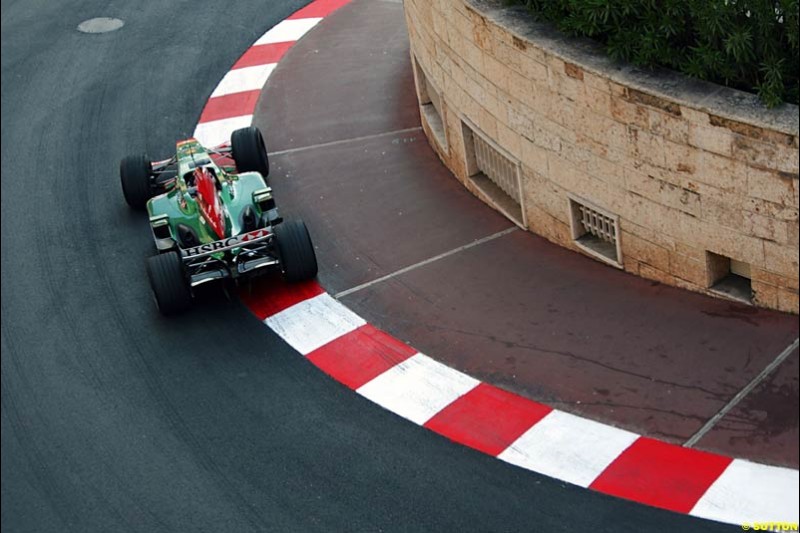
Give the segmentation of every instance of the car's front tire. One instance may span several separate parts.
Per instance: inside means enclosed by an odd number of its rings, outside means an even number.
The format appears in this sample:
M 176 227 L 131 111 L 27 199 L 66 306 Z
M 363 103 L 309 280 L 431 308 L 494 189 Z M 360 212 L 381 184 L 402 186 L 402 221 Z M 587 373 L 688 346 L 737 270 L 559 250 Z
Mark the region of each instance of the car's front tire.
M 284 277 L 287 282 L 298 282 L 312 279 L 317 275 L 318 267 L 314 248 L 307 228 L 302 220 L 283 222 L 275 227 L 277 245 Z
M 123 158 L 120 163 L 120 175 L 122 188 L 124 197 L 129 206 L 138 210 L 145 210 L 147 201 L 153 196 L 151 183 L 153 173 L 151 161 L 144 155 L 134 155 Z
M 186 310 L 191 306 L 192 300 L 191 290 L 185 274 L 183 263 L 178 251 L 171 251 L 147 258 L 147 270 L 150 283 L 159 311 L 166 316 L 177 314 Z
M 231 136 L 231 144 L 232 156 L 236 164 L 238 172 L 248 172 L 252 171 L 259 172 L 266 181 L 269 173 L 269 163 L 268 156 L 263 137 L 260 130 L 257 127 L 251 126 L 250 127 L 238 129 Z

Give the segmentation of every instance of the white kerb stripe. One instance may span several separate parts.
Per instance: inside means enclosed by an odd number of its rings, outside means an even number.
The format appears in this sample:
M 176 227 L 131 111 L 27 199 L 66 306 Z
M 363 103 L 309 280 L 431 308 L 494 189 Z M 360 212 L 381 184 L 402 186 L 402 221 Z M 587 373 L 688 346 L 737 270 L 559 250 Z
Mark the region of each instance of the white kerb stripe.
M 314 350 L 365 324 L 364 320 L 327 294 L 327 292 L 294 305 L 264 320 L 265 324 L 271 328 L 289 344 L 303 355 L 307 355 Z
M 797 470 L 758 464 L 743 460 L 735 459 L 699 500 L 689 514 L 696 516 L 730 523 L 777 522 L 799 522 L 800 518 L 798 489 L 800 478 Z
M 211 98 L 242 92 L 262 89 L 277 63 L 272 63 L 268 64 L 242 68 L 229 71 L 222 79 L 211 95 Z
M 284 20 L 269 30 L 253 44 L 259 45 L 295 41 L 299 40 L 300 38 L 322 20 L 322 18 L 305 18 L 301 19 Z
M 563 412 L 554 410 L 533 426 L 498 456 L 502 460 L 521 467 L 583 487 L 588 487 L 604 469 L 637 439 L 639 435 Z
M 442 364 L 423 354 L 418 354 L 393 367 L 358 389 L 358 393 L 387 409 L 413 422 L 422 425 L 449 404 L 472 389 L 479 384 L 478 380 Z
M 232 117 L 198 124 L 195 130 L 194 137 L 203 145 L 207 147 L 213 147 L 228 141 L 232 132 L 237 129 L 250 126 L 254 115 L 244 115 L 242 116 Z

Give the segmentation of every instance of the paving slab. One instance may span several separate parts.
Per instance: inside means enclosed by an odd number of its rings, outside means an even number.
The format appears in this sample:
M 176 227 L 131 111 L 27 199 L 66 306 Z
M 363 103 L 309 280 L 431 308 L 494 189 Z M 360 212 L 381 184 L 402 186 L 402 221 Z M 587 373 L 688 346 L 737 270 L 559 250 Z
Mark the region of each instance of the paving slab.
M 482 203 L 457 182 L 431 151 L 421 130 L 377 137 L 280 155 L 272 157 L 272 185 L 282 206 L 284 217 L 302 216 L 309 226 L 316 245 L 321 266 L 320 281 L 334 294 L 467 244 L 513 226 L 508 220 Z
M 760 462 L 775 464 L 787 464 L 796 468 L 800 462 L 800 440 L 798 436 L 798 420 L 800 416 L 800 402 L 798 402 L 798 376 L 800 369 L 798 351 L 796 348 L 789 357 L 736 407 L 723 417 L 715 427 L 699 441 L 699 446 L 712 450 L 722 451 L 740 457 L 747 457 Z
M 402 5 L 398 2 L 377 1 L 364 10 L 355 5 L 345 7 L 354 17 L 332 17 L 314 31 L 313 39 L 304 40 L 291 49 L 291 63 L 281 63 L 268 82 L 266 97 L 261 99 L 256 109 L 256 123 L 262 126 L 270 152 L 377 134 L 420 125 L 413 83 L 406 29 L 402 14 Z M 366 25 L 357 28 L 353 23 Z

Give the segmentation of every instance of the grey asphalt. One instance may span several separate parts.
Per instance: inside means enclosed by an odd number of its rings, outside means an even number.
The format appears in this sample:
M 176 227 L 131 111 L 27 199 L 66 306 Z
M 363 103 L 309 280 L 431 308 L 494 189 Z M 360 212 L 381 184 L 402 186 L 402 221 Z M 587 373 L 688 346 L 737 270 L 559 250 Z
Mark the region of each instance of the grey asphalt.
M 592 493 L 524 471 L 449 442 L 376 407 L 323 375 L 265 328 L 238 303 L 219 293 L 208 294 L 193 312 L 169 322 L 158 317 L 147 290 L 143 259 L 153 251 L 144 219 L 125 207 L 117 180 L 117 163 L 124 154 L 144 150 L 155 158 L 167 156 L 175 140 L 191 133 L 205 99 L 242 50 L 266 29 L 302 5 L 303 1 L 163 2 L 11 0 L 2 4 L 2 528 L 8 532 L 81 531 L 719 531 L 740 529 L 689 518 Z M 125 27 L 109 34 L 85 35 L 74 30 L 81 21 L 102 15 L 123 18 Z

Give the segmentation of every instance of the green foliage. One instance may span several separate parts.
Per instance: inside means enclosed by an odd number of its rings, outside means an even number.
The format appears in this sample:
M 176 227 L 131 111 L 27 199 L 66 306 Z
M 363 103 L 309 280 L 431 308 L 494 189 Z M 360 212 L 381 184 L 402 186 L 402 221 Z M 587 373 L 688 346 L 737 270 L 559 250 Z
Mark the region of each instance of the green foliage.
M 798 0 L 510 0 L 526 6 L 537 19 L 554 23 L 561 31 L 573 35 L 588 36 L 605 44 L 607 52 L 612 58 L 631 62 L 643 67 L 665 66 L 697 78 L 756 93 L 768 107 L 774 107 L 785 101 L 798 103 L 798 57 L 799 29 Z

